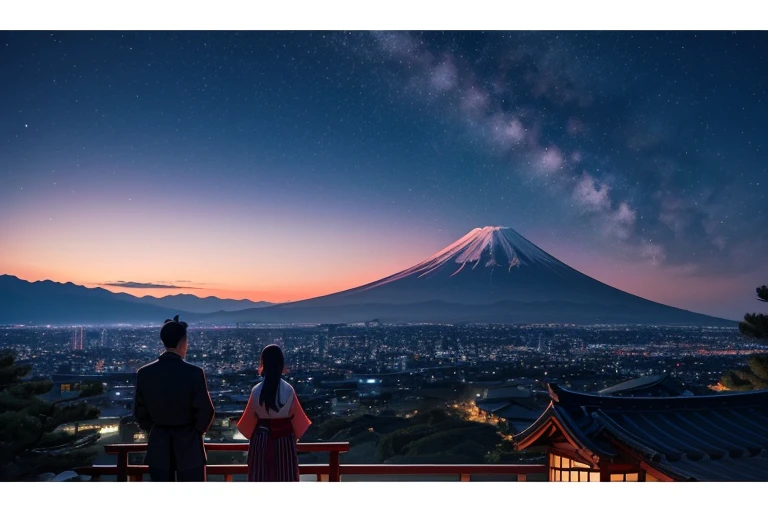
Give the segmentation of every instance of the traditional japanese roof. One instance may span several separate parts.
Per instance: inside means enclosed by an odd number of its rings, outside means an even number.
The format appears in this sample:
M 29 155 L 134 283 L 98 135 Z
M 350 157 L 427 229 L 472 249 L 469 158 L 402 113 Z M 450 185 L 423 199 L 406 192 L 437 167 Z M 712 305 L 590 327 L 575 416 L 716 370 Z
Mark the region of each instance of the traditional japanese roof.
M 516 385 L 506 385 L 508 386 L 503 386 L 487 389 L 484 395 L 484 399 L 489 400 L 506 400 L 523 399 L 531 397 L 532 394 L 530 390 L 520 388 Z
M 475 404 L 479 409 L 491 414 L 498 410 L 499 410 L 510 404 L 510 400 L 483 400 L 479 399 L 475 401 Z
M 494 414 L 502 418 L 508 419 L 522 419 L 532 421 L 536 419 L 540 414 L 541 408 L 537 411 L 531 409 L 515 403 L 510 403 L 494 411 Z
M 603 395 L 630 396 L 674 396 L 681 395 L 684 391 L 683 387 L 667 374 L 660 375 L 652 375 L 629 380 L 599 391 L 598 394 Z
M 617 461 L 628 455 L 677 480 L 726 481 L 768 481 L 768 391 L 740 393 L 723 393 L 705 396 L 649 397 L 617 397 L 579 393 L 549 385 L 552 403 L 534 423 L 513 438 L 518 450 L 531 446 L 546 444 L 554 437 L 562 437 L 586 458 L 595 462 Z

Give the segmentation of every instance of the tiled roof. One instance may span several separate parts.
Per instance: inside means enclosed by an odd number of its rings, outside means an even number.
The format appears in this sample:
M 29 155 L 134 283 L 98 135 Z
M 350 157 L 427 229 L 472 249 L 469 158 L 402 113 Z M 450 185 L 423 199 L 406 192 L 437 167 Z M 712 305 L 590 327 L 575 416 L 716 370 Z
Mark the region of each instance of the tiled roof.
M 667 387 L 672 387 L 671 378 L 668 374 L 652 375 L 625 381 L 597 392 L 601 395 L 609 395 L 631 393 L 639 393 L 646 392 L 650 394 L 658 390 L 659 392 L 656 396 L 661 396 L 666 389 L 665 383 L 671 385 Z M 668 395 L 681 393 L 665 393 Z
M 533 422 L 540 414 L 541 410 L 535 411 L 526 407 L 514 403 L 510 403 L 494 411 L 497 416 L 507 419 L 526 419 Z
M 556 420 L 579 447 L 603 459 L 614 459 L 623 448 L 633 452 L 651 466 L 677 479 L 716 481 L 724 480 L 745 481 L 768 481 L 768 391 L 741 393 L 723 393 L 715 395 L 655 398 L 614 397 L 577 393 L 551 385 L 552 404 L 535 423 L 515 437 L 517 445 L 529 445 L 542 435 L 544 425 Z

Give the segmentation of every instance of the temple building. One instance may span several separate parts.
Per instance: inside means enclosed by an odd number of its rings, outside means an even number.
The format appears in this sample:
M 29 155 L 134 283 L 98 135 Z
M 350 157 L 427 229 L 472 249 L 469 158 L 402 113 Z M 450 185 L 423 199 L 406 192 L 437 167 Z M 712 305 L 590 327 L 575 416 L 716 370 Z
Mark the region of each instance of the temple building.
M 551 403 L 534 423 L 514 437 L 515 448 L 521 450 L 537 447 L 547 452 L 548 481 L 768 481 L 768 391 L 720 394 L 704 396 L 642 397 L 623 397 L 578 393 L 550 384 Z
M 508 423 L 511 432 L 522 430 L 538 418 L 547 405 L 545 400 L 537 400 L 537 396 L 528 389 L 513 385 L 505 385 L 487 389 L 482 393 L 482 397 L 475 399 L 475 406 L 486 415 L 502 419 Z

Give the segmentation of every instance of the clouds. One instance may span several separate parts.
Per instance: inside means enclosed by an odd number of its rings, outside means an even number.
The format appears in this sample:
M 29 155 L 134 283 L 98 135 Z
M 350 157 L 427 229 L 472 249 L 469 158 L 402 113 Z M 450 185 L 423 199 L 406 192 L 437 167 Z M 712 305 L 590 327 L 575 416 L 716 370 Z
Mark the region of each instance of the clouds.
M 461 110 L 473 120 L 484 115 L 488 109 L 490 101 L 488 93 L 482 89 L 476 86 L 470 86 L 463 94 L 461 100 Z
M 107 286 L 125 288 L 148 289 L 200 289 L 193 287 L 184 285 L 180 286 L 163 282 L 154 283 L 150 282 L 142 283 L 143 282 L 124 281 L 119 281 L 99 283 L 103 286 Z M 178 283 L 192 283 L 188 281 L 174 281 Z
M 603 226 L 603 233 L 607 236 L 623 241 L 628 239 L 633 235 L 637 214 L 635 210 L 625 201 L 619 202 L 617 206 L 613 206 L 610 194 L 611 187 L 604 183 L 599 183 L 588 173 L 584 171 L 573 192 L 573 200 L 584 212 L 595 214 Z M 659 258 L 659 252 L 640 250 L 642 255 L 654 261 Z
M 622 240 L 626 240 L 633 234 L 637 213 L 625 202 L 621 202 L 616 210 L 612 212 L 607 218 L 608 222 L 607 232 L 612 235 Z
M 444 92 L 454 89 L 458 84 L 458 70 L 450 58 L 449 59 L 441 62 L 430 70 L 430 84 L 437 92 Z
M 600 212 L 609 209 L 611 202 L 608 194 L 610 189 L 606 184 L 596 184 L 592 176 L 584 172 L 573 193 L 574 200 L 585 210 L 591 212 Z M 629 208 L 626 204 L 622 204 L 626 210 Z
M 543 149 L 539 154 L 538 160 L 539 166 L 544 172 L 549 173 L 562 169 L 565 161 L 561 151 L 556 147 L 552 146 Z
M 649 241 L 644 241 L 641 245 L 641 255 L 646 258 L 650 259 L 652 263 L 656 265 L 659 264 L 665 260 L 666 256 L 665 250 L 660 244 Z
M 371 34 L 383 52 L 393 57 L 408 57 L 413 56 L 418 46 L 415 39 L 409 34 L 404 32 L 372 32 Z

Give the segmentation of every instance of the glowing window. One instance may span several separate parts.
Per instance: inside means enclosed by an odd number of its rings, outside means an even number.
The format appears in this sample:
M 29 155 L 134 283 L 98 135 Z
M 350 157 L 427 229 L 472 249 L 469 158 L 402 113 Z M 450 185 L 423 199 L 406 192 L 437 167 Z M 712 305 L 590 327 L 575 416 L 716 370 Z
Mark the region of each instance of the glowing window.
M 549 481 L 556 481 L 583 482 L 595 481 L 599 481 L 599 470 L 591 470 L 590 465 L 566 457 L 555 455 L 550 453 L 549 458 Z

